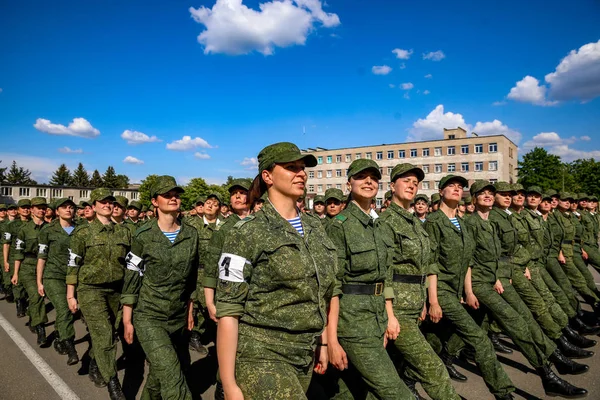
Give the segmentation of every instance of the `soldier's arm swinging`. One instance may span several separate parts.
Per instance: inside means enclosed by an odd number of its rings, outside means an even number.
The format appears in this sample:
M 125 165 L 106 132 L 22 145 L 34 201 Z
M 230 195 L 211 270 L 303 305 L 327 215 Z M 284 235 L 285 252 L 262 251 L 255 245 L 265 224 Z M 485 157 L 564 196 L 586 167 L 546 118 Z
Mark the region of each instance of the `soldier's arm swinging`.
M 37 282 L 38 294 L 44 298 L 45 294 L 43 283 L 43 272 L 45 267 L 46 261 L 47 260 L 43 259 L 39 258 L 37 261 L 37 268 L 36 266 L 37 272 L 36 278 Z
M 429 312 L 430 317 L 432 322 L 436 323 L 440 321 L 443 315 L 442 310 L 438 302 L 437 289 L 437 275 L 433 274 L 427 276 L 428 284 L 428 294 L 430 307 Z
M 238 317 L 232 316 L 222 316 L 217 327 L 217 351 L 219 371 L 224 390 L 228 395 L 227 399 L 243 399 L 242 393 L 236 382 L 235 375 L 236 352 L 238 345 Z
M 17 285 L 18 283 L 18 274 L 21 264 L 21 260 L 15 260 L 14 265 L 14 271 L 13 276 L 11 280 L 11 282 L 13 285 Z
M 9 263 L 8 259 L 10 248 L 10 244 L 5 243 L 4 245 L 3 243 L 3 267 L 5 272 L 9 272 Z

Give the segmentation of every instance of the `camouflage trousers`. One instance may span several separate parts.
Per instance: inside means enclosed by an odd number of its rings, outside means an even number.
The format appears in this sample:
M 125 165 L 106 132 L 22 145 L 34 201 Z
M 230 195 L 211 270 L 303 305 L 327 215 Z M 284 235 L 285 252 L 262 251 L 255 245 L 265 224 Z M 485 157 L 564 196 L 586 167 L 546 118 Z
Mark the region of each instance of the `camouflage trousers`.
M 575 297 L 571 286 L 566 276 L 563 277 L 567 282 L 566 288 L 567 287 L 574 301 L 569 300 L 569 295 L 565 293 L 563 288 L 558 284 L 548 271 L 546 265 L 539 263 L 538 268 L 539 274 L 556 302 L 561 308 L 568 318 L 574 318 L 577 314 L 577 309 L 573 307 L 572 302 L 574 302 L 576 307 L 578 306 L 578 301 Z M 562 269 L 558 268 L 562 271 Z
M 210 317 L 206 306 L 206 302 L 204 293 L 204 289 L 201 283 L 203 279 L 205 272 L 204 268 L 198 270 L 198 282 L 195 294 L 192 298 L 197 299 L 194 303 L 194 310 L 196 322 L 194 325 L 193 331 L 200 333 L 202 344 L 206 345 L 216 341 L 216 324 Z
M 584 245 L 583 248 L 586 252 L 588 254 L 588 258 L 587 262 L 592 266 L 599 272 L 600 272 L 600 251 L 598 247 L 594 246 Z
M 283 362 L 269 361 L 239 360 L 236 360 L 236 380 L 246 400 L 271 400 L 275 399 L 296 400 L 307 400 L 306 392 L 311 381 L 312 369 L 312 364 L 306 367 L 299 367 Z
M 34 264 L 22 262 L 19 272 L 19 281 L 23 286 L 29 298 L 28 313 L 30 320 L 30 326 L 37 326 L 41 324 L 46 324 L 48 320 L 46 313 L 45 303 L 44 298 L 39 295 L 36 276 L 36 265 Z
M 93 357 L 96 361 L 101 374 L 104 380 L 108 382 L 111 378 L 117 374 L 116 361 L 116 346 L 113 333 L 114 325 L 118 315 L 122 285 L 122 281 L 112 283 L 99 285 L 90 285 L 80 284 L 77 288 L 77 295 L 81 311 L 84 317 L 90 334 L 93 350 Z
M 415 381 L 420 382 L 427 394 L 434 400 L 460 399 L 451 383 L 448 373 L 442 361 L 427 341 L 420 329 L 418 320 L 420 312 L 413 315 L 396 314 L 401 330 L 399 335 L 393 344 L 402 356 L 403 361 L 405 365 L 404 374 L 409 378 Z
M 480 302 L 491 314 L 494 319 L 508 335 L 533 367 L 537 368 L 547 365 L 549 356 L 556 350 L 556 346 L 543 332 L 530 311 L 514 288 L 507 279 L 502 278 L 501 282 L 505 291 L 500 295 L 494 290 L 492 284 L 484 283 L 473 284 L 473 292 Z
M 26 299 L 27 295 L 25 289 L 20 281 L 16 286 L 12 285 L 11 279 L 14 273 L 14 261 L 9 259 L 9 271 L 7 272 L 4 271 L 4 268 L 2 268 L 2 278 L 4 287 L 7 292 L 12 292 L 15 300 Z
M 147 319 L 142 316 L 138 317 L 134 310 L 133 322 L 136 334 L 149 362 L 149 373 L 141 396 L 141 400 L 160 399 L 174 399 L 185 400 L 192 399 L 192 395 L 185 379 L 185 374 L 190 365 L 190 354 L 188 348 L 188 336 L 184 320 L 179 327 L 171 327 L 168 323 L 154 319 Z
M 582 274 L 580 270 L 575 263 L 573 257 L 569 256 L 565 256 L 566 261 L 565 264 L 560 264 L 563 270 L 567 276 L 573 287 L 581 296 L 587 304 L 592 304 L 594 305 L 600 303 L 600 299 L 593 290 L 589 287 L 586 278 Z
M 550 275 L 553 279 L 556 284 L 560 287 L 562 291 L 568 299 L 569 304 L 576 312 L 580 310 L 580 306 L 579 301 L 576 295 L 577 293 L 568 276 L 556 257 L 549 256 L 546 261 L 546 270 Z M 554 297 L 557 299 L 560 297 Z
M 530 281 L 532 285 L 539 294 L 548 308 L 548 310 L 554 321 L 562 331 L 568 324 L 568 317 L 554 297 L 546 283 L 542 275 L 543 268 L 537 262 L 529 266 L 531 277 Z M 549 334 L 548 336 L 552 338 Z
M 593 277 L 590 270 L 588 269 L 587 264 L 582 255 L 580 246 L 576 245 L 574 248 L 574 252 L 573 261 L 575 265 L 585 280 L 588 287 L 591 291 L 597 293 L 597 288 Z
M 74 338 L 75 334 L 74 325 L 74 317 L 69 309 L 67 301 L 66 286 L 65 279 L 44 278 L 43 282 L 45 293 L 53 305 L 56 313 L 54 330 L 58 333 L 58 338 L 64 340 Z
M 520 267 L 513 267 L 512 281 L 512 285 L 522 300 L 529 309 L 535 319 L 546 335 L 547 335 L 552 339 L 558 339 L 562 335 L 561 328 L 555 321 L 550 313 L 549 308 L 538 291 L 534 288 L 533 282 L 526 278 Z

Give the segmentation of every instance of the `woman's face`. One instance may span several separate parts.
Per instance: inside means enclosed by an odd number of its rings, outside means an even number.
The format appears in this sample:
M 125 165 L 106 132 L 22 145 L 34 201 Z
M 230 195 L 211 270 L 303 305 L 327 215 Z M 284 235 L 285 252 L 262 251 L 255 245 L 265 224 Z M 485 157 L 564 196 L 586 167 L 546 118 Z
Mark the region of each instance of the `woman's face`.
M 305 170 L 305 163 L 303 159 L 295 161 L 279 164 L 275 164 L 274 168 L 270 171 L 265 169 L 262 173 L 262 178 L 269 187 L 269 190 L 273 190 L 287 197 L 298 199 L 303 195 L 307 177 Z
M 109 200 L 98 200 L 94 202 L 93 208 L 94 212 L 98 215 L 109 218 L 112 216 L 113 208 L 113 202 Z
M 529 193 L 527 196 L 527 203 L 530 208 L 535 209 L 538 207 L 541 201 L 541 195 L 536 193 Z
M 559 208 L 564 211 L 565 210 L 569 210 L 570 208 L 571 203 L 570 202 L 568 199 L 564 200 L 560 200 L 559 198 L 558 203 L 558 208 Z
M 337 215 L 341 212 L 343 207 L 343 203 L 339 200 L 334 198 L 329 198 L 331 199 L 327 199 L 326 206 L 326 211 L 329 216 L 333 217 Z
M 324 214 L 325 210 L 325 204 L 323 203 L 317 203 L 313 206 L 315 213 L 316 213 L 320 215 Z
M 512 196 L 512 204 L 517 207 L 523 207 L 525 199 L 525 195 L 524 192 L 520 191 L 518 193 Z
M 66 203 L 68 204 L 64 204 L 57 208 L 57 213 L 59 217 L 59 218 L 69 220 L 73 218 L 74 212 L 74 205 L 70 204 Z
M 487 209 L 491 208 L 494 204 L 495 198 L 494 193 L 492 190 L 486 189 L 476 194 L 476 205 L 481 208 L 487 208 Z
M 405 201 L 412 202 L 417 194 L 419 181 L 415 173 L 407 173 L 397 178 L 392 184 L 393 196 L 398 199 L 404 202 Z
M 510 206 L 512 199 L 511 192 L 497 192 L 495 195 L 495 203 L 498 207 L 506 209 Z
M 231 207 L 234 211 L 238 212 L 248 210 L 249 206 L 247 203 L 247 199 L 248 191 L 242 188 L 235 188 L 230 194 L 230 201 Z
M 152 199 L 152 203 L 154 207 L 166 214 L 169 213 L 173 213 L 179 211 L 181 203 L 180 194 L 178 191 L 173 190 L 166 193 L 158 195 L 155 199 Z
M 544 212 L 546 213 L 551 211 L 552 209 L 552 201 L 547 199 L 542 201 L 541 202 L 539 206 L 540 211 Z
M 420 215 L 424 215 L 428 210 L 428 205 L 425 201 L 420 199 L 415 204 L 414 208 L 416 213 Z
M 350 186 L 350 190 L 352 194 L 353 198 L 371 199 L 377 195 L 378 189 L 379 180 L 375 171 L 367 169 L 351 177 L 349 182 Z
M 458 182 L 451 181 L 451 182 L 444 187 L 444 188 L 439 191 L 441 197 L 445 200 L 450 200 L 458 202 L 462 199 L 464 189 L 462 184 Z
M 31 210 L 33 216 L 40 219 L 43 219 L 46 213 L 47 206 L 33 206 Z

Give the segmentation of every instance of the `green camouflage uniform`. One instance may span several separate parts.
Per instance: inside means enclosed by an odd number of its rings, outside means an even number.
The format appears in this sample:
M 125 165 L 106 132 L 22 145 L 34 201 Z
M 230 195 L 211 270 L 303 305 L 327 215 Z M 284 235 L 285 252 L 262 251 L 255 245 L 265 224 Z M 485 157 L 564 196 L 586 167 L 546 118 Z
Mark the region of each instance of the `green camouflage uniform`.
M 206 249 L 202 254 L 203 259 L 201 261 L 202 265 L 204 265 L 204 275 L 203 286 L 209 288 L 216 289 L 218 281 L 219 272 L 218 267 L 218 263 L 223 245 L 227 234 L 241 219 L 237 214 L 231 214 L 212 236 Z
M 373 285 L 378 283 L 382 286 L 386 278 L 387 256 L 387 249 L 380 232 L 375 229 L 375 222 L 371 216 L 364 213 L 354 202 L 350 202 L 345 210 L 338 214 L 327 227 L 327 232 L 337 248 L 338 268 L 334 296 L 339 296 L 338 339 L 350 362 L 363 378 L 369 389 L 376 397 L 384 399 L 407 399 L 411 394 L 398 375 L 394 365 L 383 346 L 383 342 L 388 320 L 385 306 L 386 298 L 393 298 L 393 289 L 388 287 L 376 295 L 374 291 L 372 295 L 344 294 L 344 284 L 359 285 Z M 343 387 L 335 398 L 346 398 L 348 394 Z M 340 382 L 340 387 L 344 383 L 350 388 L 349 382 Z M 349 378 L 342 374 L 342 380 Z
M 570 213 L 572 221 L 575 227 L 575 234 L 573 246 L 573 259 L 574 263 L 579 270 L 586 281 L 588 288 L 592 291 L 598 294 L 595 282 L 586 262 L 583 258 L 582 253 L 583 243 L 585 235 L 585 229 L 580 220 L 581 215 L 578 211 Z
M 333 292 L 336 266 L 335 247 L 322 228 L 319 220 L 307 214 L 301 214 L 305 237 L 300 236 L 290 223 L 281 217 L 270 203 L 266 202 L 261 211 L 237 223 L 226 236 L 219 262 L 219 279 L 216 294 L 217 314 L 219 318 L 230 316 L 239 317 L 239 333 L 236 360 L 236 381 L 247 399 L 304 399 L 310 380 L 317 337 L 321 335 L 327 323 L 327 308 Z
M 56 312 L 55 325 L 55 330 L 58 334 L 59 340 L 67 340 L 75 337 L 75 333 L 73 325 L 74 321 L 73 315 L 69 309 L 67 301 L 66 280 L 67 264 L 69 257 L 70 235 L 62 228 L 59 218 L 43 227 L 39 235 L 39 249 L 37 257 L 46 261 L 43 276 L 43 282 L 45 293 L 52 303 Z
M 127 260 L 121 304 L 133 306 L 133 324 L 138 338 L 145 352 L 149 365 L 149 372 L 141 399 L 191 399 L 192 395 L 186 383 L 184 375 L 189 366 L 190 360 L 186 335 L 188 302 L 195 288 L 199 257 L 198 250 L 198 235 L 196 229 L 184 222 L 173 244 L 161 230 L 156 219 L 136 231 Z
M 69 262 L 67 270 L 66 284 L 77 285 L 77 293 L 80 309 L 85 318 L 90 334 L 96 362 L 103 378 L 107 382 L 117 373 L 115 360 L 116 352 L 116 345 L 114 341 L 113 329 L 118 314 L 125 267 L 125 258 L 131 246 L 131 234 L 129 229 L 113 223 L 104 225 L 96 218 L 91 224 L 79 226 L 72 235 L 69 251 Z
M 17 238 L 17 234 L 22 225 L 28 221 L 24 221 L 17 217 L 18 218 L 8 223 L 5 228 L 2 239 L 2 244 L 9 244 L 8 263 L 9 261 L 9 271 L 3 273 L 5 288 L 11 288 L 16 302 L 21 299 L 27 299 L 27 294 L 21 281 L 15 286 L 12 285 L 11 280 L 14 273 L 15 247 L 15 243 Z
M 443 212 L 439 210 L 428 215 L 424 228 L 428 232 L 431 246 L 432 255 L 427 274 L 437 276 L 438 301 L 443 313 L 443 319 L 438 323 L 440 327 L 434 326 L 436 333 L 448 336 L 453 332 L 463 341 L 475 350 L 475 361 L 490 392 L 499 397 L 507 395 L 515 390 L 513 384 L 497 359 L 494 348 L 485 331 L 479 326 L 477 321 L 472 317 L 477 315 L 460 303 L 463 296 L 465 277 L 472 258 L 475 247 L 475 242 L 464 220 L 457 216 L 461 229 L 457 229 Z
M 10 222 L 8 217 L 0 222 L 0 278 L 0 282 L 3 286 L 6 294 L 11 292 L 11 285 L 6 283 L 6 276 L 10 273 L 4 271 L 4 252 L 3 250 L 4 246 L 4 242 L 5 232 L 7 229 Z
M 408 364 L 405 373 L 408 378 L 421 383 L 424 389 L 433 400 L 460 399 L 452 385 L 447 371 L 441 360 L 429 344 L 419 328 L 419 318 L 424 306 L 426 297 L 425 280 L 427 269 L 430 263 L 430 249 L 429 236 L 424 229 L 420 220 L 415 216 L 392 202 L 386 211 L 382 213 L 376 224 L 389 251 L 387 280 L 394 291 L 394 301 L 393 305 L 394 313 L 400 324 L 401 330 L 394 344 Z M 408 280 L 417 278 L 417 282 L 402 282 L 401 278 Z
M 43 221 L 38 225 L 32 220 L 22 224 L 18 231 L 15 246 L 11 251 L 11 254 L 14 249 L 14 261 L 21 261 L 18 275 L 19 283 L 22 284 L 29 298 L 28 312 L 31 326 L 45 325 L 48 321 L 46 313 L 44 298 L 39 295 L 37 288 L 37 269 L 38 239 L 41 229 L 47 224 Z
M 600 251 L 598 247 L 597 222 L 594 216 L 587 210 L 577 210 L 580 214 L 580 220 L 584 230 L 582 240 L 584 249 L 588 255 L 588 259 L 587 262 L 600 272 Z

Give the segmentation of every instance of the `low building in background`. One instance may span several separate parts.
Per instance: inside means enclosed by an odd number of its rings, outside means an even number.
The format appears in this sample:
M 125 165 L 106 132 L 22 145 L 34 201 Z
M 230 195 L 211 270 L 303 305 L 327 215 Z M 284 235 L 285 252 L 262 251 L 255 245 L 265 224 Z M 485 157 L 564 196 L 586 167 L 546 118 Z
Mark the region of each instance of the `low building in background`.
M 9 204 L 15 204 L 21 199 L 30 199 L 34 197 L 43 197 L 50 201 L 56 199 L 65 197 L 73 200 L 76 204 L 83 200 L 89 200 L 91 192 L 95 189 L 91 187 L 70 187 L 66 186 L 38 185 L 0 184 L 0 203 Z M 139 200 L 139 185 L 133 185 L 124 189 L 112 189 L 114 195 L 124 196 L 130 201 L 135 200 Z

